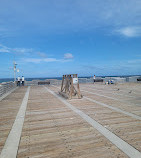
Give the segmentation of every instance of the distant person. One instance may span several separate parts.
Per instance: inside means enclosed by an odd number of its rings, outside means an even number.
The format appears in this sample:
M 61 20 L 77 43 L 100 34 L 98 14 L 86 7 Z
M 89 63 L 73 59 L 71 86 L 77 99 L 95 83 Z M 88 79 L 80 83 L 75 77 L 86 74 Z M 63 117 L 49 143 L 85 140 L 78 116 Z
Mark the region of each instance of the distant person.
M 94 74 L 93 79 L 93 84 L 95 82 L 96 76 Z
M 22 86 L 24 86 L 24 80 L 25 80 L 23 75 L 22 78 Z
M 20 76 L 18 76 L 17 81 L 17 86 L 20 86 Z

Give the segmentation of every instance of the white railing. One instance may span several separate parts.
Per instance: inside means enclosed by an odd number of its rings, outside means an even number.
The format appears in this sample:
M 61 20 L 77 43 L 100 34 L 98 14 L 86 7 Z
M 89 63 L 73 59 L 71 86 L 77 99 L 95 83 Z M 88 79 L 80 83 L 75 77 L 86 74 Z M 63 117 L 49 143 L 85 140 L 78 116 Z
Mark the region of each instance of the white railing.
M 6 93 L 10 91 L 15 88 L 16 88 L 16 83 L 15 83 L 11 81 L 12 82 L 6 82 L 0 83 L 0 97 Z

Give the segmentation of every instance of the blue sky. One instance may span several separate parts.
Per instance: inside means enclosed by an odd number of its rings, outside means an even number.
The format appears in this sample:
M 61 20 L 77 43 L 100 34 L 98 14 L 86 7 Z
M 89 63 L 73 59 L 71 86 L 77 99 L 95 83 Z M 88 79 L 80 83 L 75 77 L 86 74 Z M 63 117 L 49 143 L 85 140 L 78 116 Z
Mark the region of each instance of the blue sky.
M 13 77 L 12 66 L 14 60 L 15 60 L 20 71 L 17 75 L 23 75 L 26 77 L 56 77 L 71 73 L 78 73 L 79 76 L 92 76 L 93 74 L 100 75 L 141 75 L 141 1 L 139 0 L 85 0 L 11 0 L 0 0 L 0 78 L 9 77 Z

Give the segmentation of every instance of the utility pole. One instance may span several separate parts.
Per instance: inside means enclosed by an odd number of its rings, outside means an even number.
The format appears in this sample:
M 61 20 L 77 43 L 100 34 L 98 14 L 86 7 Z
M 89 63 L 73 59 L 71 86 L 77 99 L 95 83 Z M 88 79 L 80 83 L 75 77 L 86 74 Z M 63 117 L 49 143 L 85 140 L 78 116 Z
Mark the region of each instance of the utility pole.
M 15 61 L 13 62 L 14 74 L 14 83 L 16 80 L 16 67 L 17 65 Z

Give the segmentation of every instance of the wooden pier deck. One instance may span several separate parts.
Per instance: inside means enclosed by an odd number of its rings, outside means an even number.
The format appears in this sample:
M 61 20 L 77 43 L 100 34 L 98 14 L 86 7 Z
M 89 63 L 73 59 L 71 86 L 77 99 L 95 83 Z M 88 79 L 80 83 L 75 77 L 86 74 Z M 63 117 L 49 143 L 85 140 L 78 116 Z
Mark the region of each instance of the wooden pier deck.
M 0 101 L 0 158 L 68 158 L 125 158 L 130 157 L 137 158 L 141 158 L 141 84 L 138 83 L 126 84 L 111 85 L 95 84 L 80 84 L 80 88 L 83 95 L 83 99 L 77 99 L 67 100 L 58 95 L 59 86 L 39 86 L 23 87 L 19 88 Z

